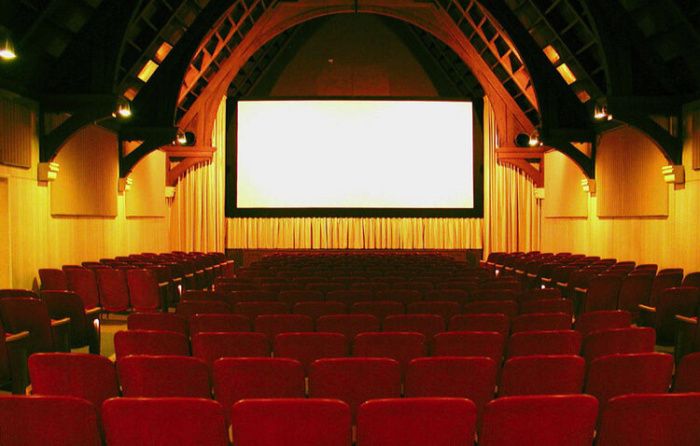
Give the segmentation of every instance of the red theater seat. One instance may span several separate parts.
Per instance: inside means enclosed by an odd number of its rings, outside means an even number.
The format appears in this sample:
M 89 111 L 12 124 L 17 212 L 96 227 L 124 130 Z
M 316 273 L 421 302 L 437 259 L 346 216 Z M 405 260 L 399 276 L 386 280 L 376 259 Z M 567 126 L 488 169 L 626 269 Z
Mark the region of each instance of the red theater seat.
M 145 330 L 125 330 L 115 333 L 114 338 L 114 346 L 117 363 L 122 358 L 129 355 L 171 355 L 190 356 L 190 351 L 189 340 L 183 334 L 179 333 L 165 331 Z
M 561 330 L 557 331 L 541 331 L 523 332 L 514 334 L 508 339 L 505 358 L 508 359 L 518 356 L 545 355 L 578 355 L 581 349 L 581 337 L 580 333 L 572 330 Z
M 503 356 L 504 344 L 504 338 L 500 333 L 494 332 L 466 331 L 462 332 L 447 332 L 436 335 L 432 351 L 433 356 L 487 357 L 493 359 L 496 363 L 500 365 Z
M 189 337 L 188 321 L 180 315 L 168 313 L 133 313 L 128 315 L 127 320 L 127 328 L 130 330 L 146 330 L 169 331 L 180 333 Z
M 261 333 L 247 333 L 243 332 L 231 333 L 217 333 L 200 333 L 193 336 L 192 341 L 192 348 L 193 356 L 203 359 L 206 363 L 210 365 L 218 359 L 226 357 L 270 357 L 270 343 L 267 337 Z
M 207 332 L 250 332 L 252 327 L 250 321 L 246 316 L 237 314 L 200 314 L 192 316 L 189 320 L 189 328 L 191 337 L 198 333 Z
M 132 355 L 120 359 L 117 364 L 117 371 L 123 397 L 178 397 L 211 398 L 211 391 L 208 366 L 205 361 L 196 357 L 165 355 L 161 356 L 139 355 Z
M 349 344 L 345 335 L 338 333 L 328 333 L 319 332 L 315 333 L 286 333 L 278 334 L 274 340 L 274 356 L 280 358 L 290 358 L 299 361 L 304 368 L 305 374 L 308 374 L 309 369 L 312 362 L 318 359 L 327 358 L 336 358 L 347 357 L 349 353 Z
M 576 394 L 581 393 L 583 389 L 586 366 L 585 360 L 581 356 L 567 355 L 555 355 L 551 356 L 539 355 L 521 356 L 510 359 L 504 363 L 498 390 L 499 397 L 523 395 L 568 394 Z
M 376 316 L 365 314 L 349 314 L 347 315 L 331 315 L 321 316 L 317 321 L 316 326 L 317 332 L 328 332 L 341 333 L 345 335 L 350 343 L 357 334 L 367 332 L 378 332 L 380 328 L 380 321 Z

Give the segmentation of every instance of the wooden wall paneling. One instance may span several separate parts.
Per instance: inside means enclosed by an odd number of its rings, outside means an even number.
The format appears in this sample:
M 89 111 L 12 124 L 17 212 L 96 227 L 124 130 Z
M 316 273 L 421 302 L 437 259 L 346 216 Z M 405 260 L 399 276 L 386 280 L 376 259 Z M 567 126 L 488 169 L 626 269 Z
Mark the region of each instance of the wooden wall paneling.
M 26 168 L 30 168 L 32 160 L 31 156 L 32 144 L 32 140 L 37 131 L 34 116 L 32 112 L 32 108 L 27 101 L 0 96 L 0 163 L 8 165 Z
M 158 150 L 151 153 L 139 162 L 129 176 L 133 181 L 131 189 L 125 193 L 126 217 L 165 217 L 167 213 L 167 207 L 165 197 L 165 153 Z
M 559 151 L 550 151 L 545 154 L 545 195 L 543 202 L 543 213 L 546 218 L 563 217 L 586 218 L 588 214 L 588 194 L 583 191 L 580 181 L 586 178 L 576 164 Z

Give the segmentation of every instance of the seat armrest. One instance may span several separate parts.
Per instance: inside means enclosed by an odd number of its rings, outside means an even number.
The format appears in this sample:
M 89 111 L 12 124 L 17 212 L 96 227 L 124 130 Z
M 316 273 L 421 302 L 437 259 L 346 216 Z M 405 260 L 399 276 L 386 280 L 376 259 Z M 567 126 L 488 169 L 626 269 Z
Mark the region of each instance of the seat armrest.
M 101 313 L 103 308 L 99 307 L 94 307 L 86 310 L 85 311 L 86 316 L 90 319 L 94 319 L 98 317 Z
M 689 353 L 693 353 L 698 322 L 696 317 L 688 317 L 680 315 L 675 315 L 675 328 L 674 356 L 677 365 L 682 357 Z
M 637 325 L 641 327 L 655 327 L 655 322 L 656 308 L 640 304 L 638 306 L 640 313 L 637 321 Z
M 70 318 L 62 318 L 64 319 L 52 320 L 51 323 L 52 332 L 54 343 L 54 347 L 57 352 L 65 352 L 69 353 L 71 350 L 70 327 Z
M 23 331 L 18 333 L 7 335 L 5 339 L 10 369 L 12 377 L 11 390 L 13 395 L 21 395 L 25 393 L 25 389 L 29 384 L 29 378 L 27 362 L 28 358 L 29 331 Z

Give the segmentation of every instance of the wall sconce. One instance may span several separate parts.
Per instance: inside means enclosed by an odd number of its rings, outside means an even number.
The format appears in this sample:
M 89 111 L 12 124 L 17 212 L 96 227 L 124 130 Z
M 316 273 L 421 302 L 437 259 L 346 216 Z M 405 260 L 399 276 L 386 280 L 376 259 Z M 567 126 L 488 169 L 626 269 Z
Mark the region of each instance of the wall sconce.
M 664 182 L 672 184 L 684 184 L 685 178 L 683 165 L 668 165 L 662 167 L 662 173 L 664 177 Z
M 55 162 L 45 162 L 43 163 L 38 163 L 38 181 L 42 182 L 46 182 L 55 180 L 59 171 L 59 164 Z
M 187 132 L 182 130 L 178 130 L 176 137 L 175 144 L 182 146 L 192 146 L 195 144 L 196 138 L 195 134 L 192 132 Z
M 118 192 L 125 192 L 131 190 L 132 184 L 133 184 L 133 180 L 134 179 L 126 177 L 128 178 L 119 178 L 118 185 Z
M 14 43 L 10 35 L 10 31 L 3 27 L 0 27 L 0 58 L 7 60 L 11 60 L 17 57 L 15 52 Z
M 605 120 L 609 121 L 613 119 L 612 115 L 608 113 L 607 108 L 607 107 L 600 105 L 596 105 L 594 111 L 594 119 L 598 120 L 600 121 Z
M 165 198 L 172 198 L 174 197 L 176 192 L 176 188 L 172 186 L 166 186 L 165 189 Z
M 535 188 L 534 191 L 534 195 L 535 199 L 539 200 L 543 200 L 545 197 L 545 188 L 543 187 L 539 188 Z
M 118 117 L 127 118 L 131 116 L 132 112 L 131 113 L 130 103 L 127 99 L 123 98 L 119 98 L 117 104 L 117 110 L 112 113 L 112 117 Z
M 596 183 L 595 179 L 582 179 L 581 182 L 582 187 L 584 192 L 588 193 L 592 195 L 596 193 Z

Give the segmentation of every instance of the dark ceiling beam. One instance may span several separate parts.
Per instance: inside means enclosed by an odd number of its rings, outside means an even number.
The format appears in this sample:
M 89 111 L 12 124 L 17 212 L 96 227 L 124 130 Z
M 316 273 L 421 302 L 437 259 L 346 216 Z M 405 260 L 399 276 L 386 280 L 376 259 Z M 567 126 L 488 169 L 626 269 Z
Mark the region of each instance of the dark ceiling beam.
M 653 120 L 650 116 L 657 115 L 674 117 L 680 120 L 682 104 L 690 98 L 678 90 L 678 86 L 674 82 L 675 76 L 668 69 L 661 58 L 655 53 L 649 50 L 647 40 L 639 28 L 630 19 L 619 3 L 606 0 L 590 0 L 581 2 L 593 24 L 593 28 L 602 44 L 607 80 L 607 103 L 608 111 L 616 120 L 631 125 L 649 137 L 657 146 L 668 160 L 674 164 L 682 164 L 682 141 L 680 136 L 672 134 Z M 642 58 L 645 66 L 658 84 L 667 91 L 667 95 L 663 96 L 646 91 L 636 91 L 635 86 L 649 83 L 639 80 L 643 74 L 634 69 L 633 59 L 635 55 Z
M 163 142 L 163 135 L 156 138 L 142 137 L 137 130 L 142 128 L 172 129 L 173 139 L 178 129 L 174 126 L 179 94 L 185 75 L 190 63 L 201 43 L 219 19 L 231 5 L 231 1 L 223 0 L 213 0 L 208 3 L 151 78 L 141 90 L 131 105 L 133 116 L 130 123 L 131 129 L 128 138 L 126 133 L 120 132 L 120 139 L 125 140 L 139 140 L 143 142 L 139 147 L 124 157 L 120 152 L 120 178 L 126 177 L 137 163 L 144 157 L 169 141 Z
M 594 159 L 587 156 L 573 146 L 570 142 L 594 142 L 595 133 L 589 112 L 576 96 L 544 54 L 542 50 L 513 12 L 503 0 L 492 0 L 487 2 L 483 1 L 482 5 L 498 22 L 515 45 L 530 75 L 536 95 L 541 118 L 540 139 L 545 145 L 560 151 L 571 158 L 589 178 L 594 178 Z

